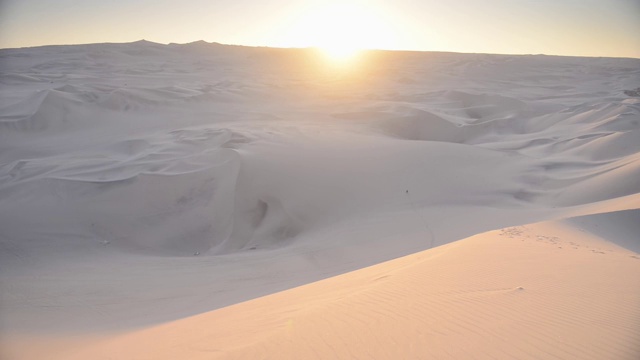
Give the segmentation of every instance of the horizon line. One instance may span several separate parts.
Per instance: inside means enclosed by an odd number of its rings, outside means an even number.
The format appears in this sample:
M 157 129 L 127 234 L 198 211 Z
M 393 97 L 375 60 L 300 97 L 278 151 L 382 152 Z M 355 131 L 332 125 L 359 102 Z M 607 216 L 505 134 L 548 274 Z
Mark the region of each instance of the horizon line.
M 279 49 L 284 50 L 301 50 L 322 49 L 322 46 L 289 46 L 255 45 L 222 43 L 215 41 L 207 41 L 203 39 L 183 43 L 171 42 L 165 43 L 148 40 L 142 39 L 133 41 L 113 42 L 108 41 L 104 42 L 78 43 L 33 45 L 18 47 L 8 47 L 0 48 L 0 51 L 7 50 L 16 50 L 48 47 L 69 46 L 98 45 L 109 44 L 124 44 L 147 43 L 164 46 L 177 45 L 187 45 L 199 43 L 203 43 L 209 45 L 217 45 L 234 47 Z M 640 60 L 640 57 L 622 56 L 584 55 L 553 54 L 543 53 L 501 53 L 479 52 L 468 52 L 448 50 L 430 50 L 406 49 L 362 48 L 357 51 L 406 52 L 429 53 L 477 54 L 478 55 L 494 55 L 517 56 L 548 56 L 563 57 L 596 58 L 629 59 Z

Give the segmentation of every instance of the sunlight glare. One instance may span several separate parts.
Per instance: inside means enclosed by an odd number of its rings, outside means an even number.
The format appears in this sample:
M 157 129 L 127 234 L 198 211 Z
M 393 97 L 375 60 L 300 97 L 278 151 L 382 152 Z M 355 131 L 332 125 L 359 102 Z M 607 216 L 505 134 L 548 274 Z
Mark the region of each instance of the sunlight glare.
M 351 60 L 359 53 L 360 49 L 355 47 L 347 46 L 342 46 L 339 44 L 335 44 L 337 45 L 325 46 L 319 49 L 324 53 L 324 55 L 333 61 L 343 63 L 347 62 Z
M 309 9 L 299 17 L 298 21 L 289 31 L 287 42 L 292 46 L 315 47 L 320 49 L 327 59 L 337 64 L 345 64 L 351 62 L 361 50 L 366 49 L 394 47 L 391 26 L 369 8 L 355 3 L 335 2 L 328 4 L 323 4 Z

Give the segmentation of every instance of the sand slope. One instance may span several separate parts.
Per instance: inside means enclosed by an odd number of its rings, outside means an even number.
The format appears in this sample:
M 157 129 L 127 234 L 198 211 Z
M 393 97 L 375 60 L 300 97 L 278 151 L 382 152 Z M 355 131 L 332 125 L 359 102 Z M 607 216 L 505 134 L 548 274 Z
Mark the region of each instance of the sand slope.
M 96 358 L 170 359 L 175 358 L 206 359 L 254 359 L 258 358 L 303 359 L 399 359 L 431 358 L 444 359 L 540 359 L 635 359 L 640 350 L 640 339 L 637 335 L 640 313 L 637 303 L 640 293 L 640 255 L 567 223 L 554 222 L 511 227 L 478 235 L 450 244 L 318 282 L 197 316 L 104 340 L 81 337 L 66 339 L 74 344 L 55 352 L 47 351 L 47 358 L 73 359 Z M 599 215 L 574 220 L 594 227 L 607 224 L 610 216 Z M 25 354 L 40 357 L 42 349 L 28 348 L 28 342 L 42 340 L 23 338 Z M 617 213 L 616 218 L 625 222 L 625 214 Z
M 231 305 L 422 251 L 490 230 L 588 215 L 608 220 L 594 228 L 589 220 L 577 220 L 576 225 L 637 252 L 637 224 L 640 190 L 640 99 L 626 93 L 640 84 L 640 59 L 627 59 L 374 51 L 364 54 L 352 67 L 342 68 L 326 62 L 313 50 L 236 47 L 202 42 L 164 45 L 142 41 L 128 44 L 101 44 L 0 50 L 0 337 L 17 344 L 34 336 L 51 348 L 64 348 L 65 336 L 117 336 L 134 331 L 154 331 L 157 327 Z M 600 309 L 613 308 L 632 317 L 634 310 L 606 294 L 623 288 L 638 289 L 631 281 L 635 262 L 606 262 L 602 277 L 624 280 L 598 296 Z M 559 285 L 543 297 L 535 297 L 530 306 L 544 318 L 592 319 L 583 313 L 599 311 L 576 303 L 576 313 L 559 314 L 546 306 L 555 296 L 568 304 L 577 297 L 563 294 Z M 575 261 L 577 292 L 600 292 L 600 277 L 582 252 L 580 257 L 558 258 L 556 266 Z M 519 280 L 524 270 L 520 262 L 504 260 L 492 273 L 472 272 L 489 280 L 502 271 Z M 447 265 L 416 262 L 415 266 L 436 266 L 453 276 L 421 280 L 442 287 L 464 278 Z M 533 265 L 555 255 L 555 247 L 539 248 L 531 253 Z M 603 336 L 602 328 L 585 326 L 584 341 Z M 394 344 L 372 333 L 358 344 Z M 462 310 L 451 310 L 454 330 L 463 327 Z M 481 253 L 474 239 L 453 247 Z M 544 288 L 545 267 L 531 265 L 541 275 L 535 284 Z M 480 331 L 479 317 L 465 325 L 468 332 Z M 515 345 L 513 355 L 525 357 L 534 352 Z M 496 283 L 488 293 L 521 285 Z M 505 259 L 519 259 L 518 249 L 506 250 Z M 631 354 L 632 341 L 628 347 L 619 346 L 620 356 Z M 358 319 L 379 317 L 366 310 Z M 22 347 L 10 345 L 18 358 Z M 567 324 L 550 322 L 557 331 Z M 550 345 L 549 351 L 560 351 L 560 345 Z M 521 305 L 504 303 L 519 312 Z M 481 305 L 477 314 L 490 315 Z M 627 327 L 615 333 L 625 337 Z

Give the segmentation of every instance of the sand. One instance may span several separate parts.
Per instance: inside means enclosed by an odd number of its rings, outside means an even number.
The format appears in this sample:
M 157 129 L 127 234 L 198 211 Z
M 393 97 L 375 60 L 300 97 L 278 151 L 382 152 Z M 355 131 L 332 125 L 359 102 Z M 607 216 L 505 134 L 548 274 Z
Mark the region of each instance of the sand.
M 136 358 L 377 358 L 561 358 L 636 358 L 640 352 L 639 212 L 640 203 L 640 98 L 627 95 L 640 81 L 640 59 L 628 59 L 403 52 L 368 52 L 349 68 L 325 63 L 314 50 L 254 48 L 205 43 L 161 45 L 143 41 L 129 44 L 104 44 L 0 50 L 0 350 L 4 359 Z

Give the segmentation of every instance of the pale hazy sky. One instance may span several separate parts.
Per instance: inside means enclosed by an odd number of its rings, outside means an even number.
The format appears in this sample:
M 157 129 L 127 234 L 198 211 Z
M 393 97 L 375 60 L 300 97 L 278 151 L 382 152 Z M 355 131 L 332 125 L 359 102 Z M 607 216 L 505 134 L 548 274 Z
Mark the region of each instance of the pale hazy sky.
M 134 41 L 144 39 L 161 43 L 182 43 L 201 40 L 233 44 L 268 46 L 322 46 L 334 42 L 350 47 L 521 54 L 537 53 L 567 55 L 640 57 L 640 0 L 354 0 L 350 1 L 236 0 L 0 0 L 0 48 L 61 44 Z

